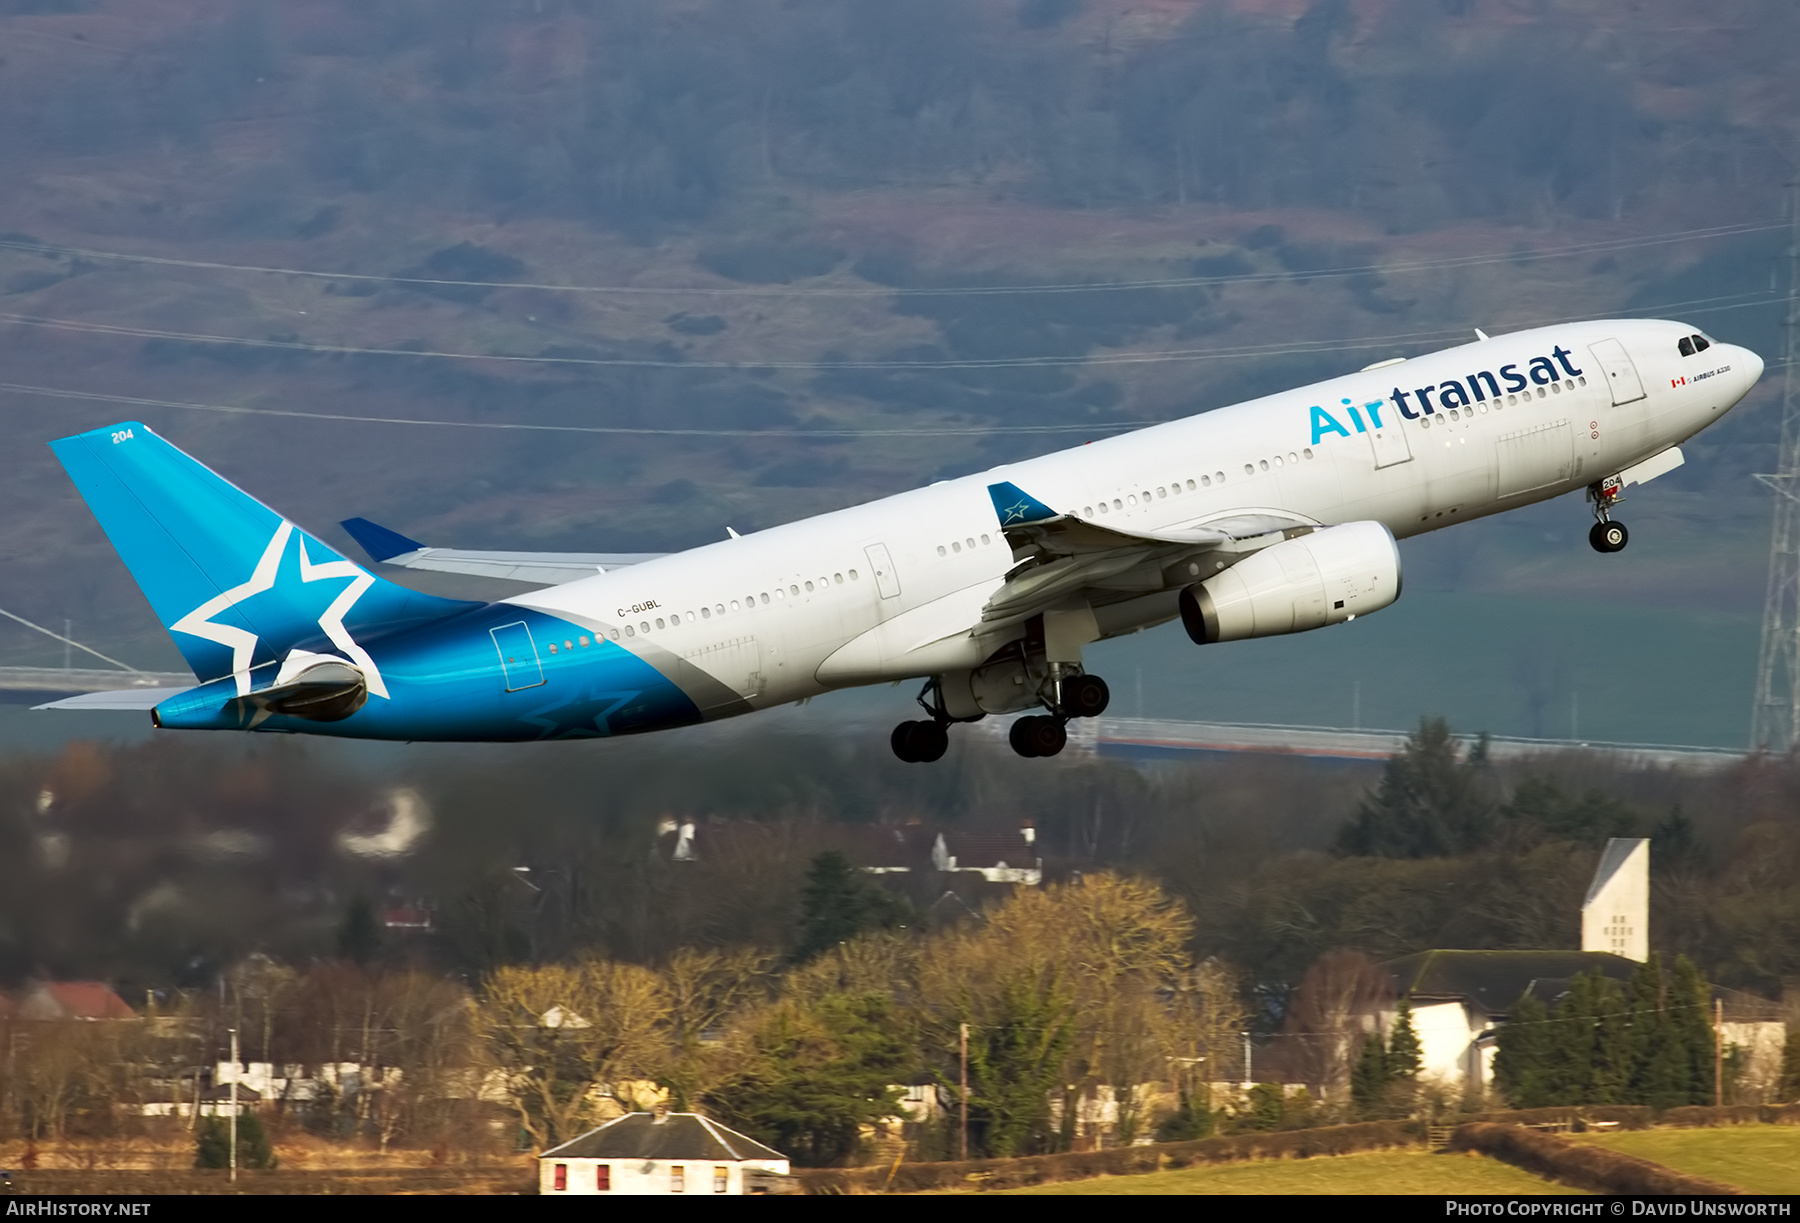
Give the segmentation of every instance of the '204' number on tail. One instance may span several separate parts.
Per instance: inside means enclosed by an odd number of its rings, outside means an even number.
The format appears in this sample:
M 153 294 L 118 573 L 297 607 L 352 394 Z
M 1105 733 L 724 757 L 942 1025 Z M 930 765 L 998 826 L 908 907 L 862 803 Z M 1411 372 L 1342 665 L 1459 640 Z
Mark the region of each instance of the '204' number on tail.
M 133 439 L 133 432 L 129 429 L 113 432 L 111 436 L 113 444 L 118 444 L 124 441 Z

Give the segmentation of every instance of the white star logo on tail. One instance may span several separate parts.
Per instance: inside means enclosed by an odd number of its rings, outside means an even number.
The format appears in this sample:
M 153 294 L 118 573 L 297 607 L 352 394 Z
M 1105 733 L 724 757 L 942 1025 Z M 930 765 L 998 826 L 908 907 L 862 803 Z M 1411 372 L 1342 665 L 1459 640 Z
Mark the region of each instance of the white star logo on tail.
M 274 587 L 287 544 L 294 531 L 293 524 L 284 520 L 271 538 L 248 580 L 197 607 L 171 626 L 172 630 L 215 642 L 232 650 L 232 670 L 239 697 L 250 693 L 250 665 L 259 637 L 254 633 L 231 625 L 214 623 L 212 617 Z M 374 581 L 374 577 L 347 559 L 315 565 L 310 560 L 302 534 L 299 553 L 302 583 L 338 578 L 352 579 L 316 622 L 327 638 L 363 670 L 370 694 L 386 699 L 389 695 L 379 671 L 369 654 L 353 640 L 342 620 Z

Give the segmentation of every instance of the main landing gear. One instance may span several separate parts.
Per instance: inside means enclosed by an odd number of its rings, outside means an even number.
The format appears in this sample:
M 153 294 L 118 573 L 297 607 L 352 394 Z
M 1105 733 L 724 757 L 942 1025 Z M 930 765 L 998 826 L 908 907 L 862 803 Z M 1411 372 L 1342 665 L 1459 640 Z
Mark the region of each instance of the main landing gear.
M 1023 757 L 1048 757 L 1060 754 L 1067 742 L 1066 722 L 1072 718 L 1100 716 L 1111 699 L 1107 685 L 1098 675 L 1074 674 L 1048 685 L 1058 699 L 1043 702 L 1049 713 L 1018 718 L 1009 730 L 1009 742 L 1016 753 Z M 917 699 L 931 718 L 904 722 L 894 728 L 889 742 L 896 758 L 909 763 L 929 763 L 941 759 L 948 748 L 948 725 L 957 720 L 945 712 L 936 679 L 929 681 Z
M 1623 482 L 1616 474 L 1588 487 L 1588 498 L 1594 505 L 1594 512 L 1597 520 L 1589 532 L 1589 543 L 1596 552 L 1615 553 L 1625 549 L 1629 540 L 1629 533 L 1625 525 L 1610 518 L 1611 510 L 1622 498 Z

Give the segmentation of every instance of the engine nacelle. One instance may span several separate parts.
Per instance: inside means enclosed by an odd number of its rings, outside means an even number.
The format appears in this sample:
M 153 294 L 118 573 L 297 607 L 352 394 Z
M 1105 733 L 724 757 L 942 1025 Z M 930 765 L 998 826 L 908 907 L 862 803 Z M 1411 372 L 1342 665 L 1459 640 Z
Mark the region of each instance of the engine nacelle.
M 1203 582 L 1183 590 L 1179 598 L 1182 622 L 1192 641 L 1201 644 L 1299 632 L 1338 623 L 1385 608 L 1398 598 L 1401 587 L 1400 559 L 1395 539 L 1383 523 L 1366 521 L 1325 528 L 1278 543 L 1253 554 Z

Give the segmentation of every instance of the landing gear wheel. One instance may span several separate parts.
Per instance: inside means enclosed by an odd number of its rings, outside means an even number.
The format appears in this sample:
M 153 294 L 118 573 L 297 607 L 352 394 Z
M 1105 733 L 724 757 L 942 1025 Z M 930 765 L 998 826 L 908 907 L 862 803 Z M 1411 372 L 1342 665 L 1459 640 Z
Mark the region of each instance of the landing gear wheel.
M 1060 686 L 1060 698 L 1063 709 L 1070 717 L 1097 717 L 1107 708 L 1110 698 L 1108 686 L 1099 676 L 1083 674 L 1063 681 Z
M 1622 522 L 1607 520 L 1595 523 L 1590 531 L 1589 538 L 1590 545 L 1597 551 L 1603 553 L 1615 553 L 1625 549 L 1629 539 L 1628 530 Z
M 948 740 L 946 728 L 936 721 L 909 721 L 897 725 L 891 735 L 890 745 L 897 758 L 908 763 L 929 763 L 941 759 L 947 750 Z
M 1056 756 L 1066 744 L 1066 731 L 1061 719 L 1040 715 L 1020 718 L 1014 722 L 1009 732 L 1009 741 L 1017 754 L 1027 758 Z

